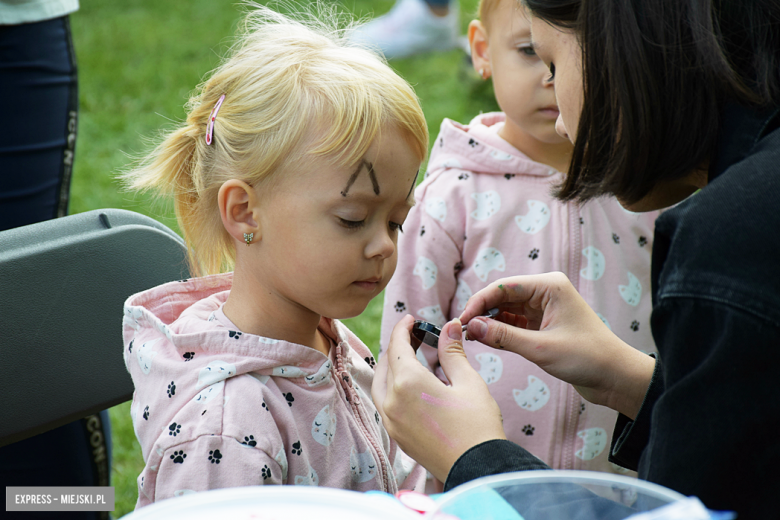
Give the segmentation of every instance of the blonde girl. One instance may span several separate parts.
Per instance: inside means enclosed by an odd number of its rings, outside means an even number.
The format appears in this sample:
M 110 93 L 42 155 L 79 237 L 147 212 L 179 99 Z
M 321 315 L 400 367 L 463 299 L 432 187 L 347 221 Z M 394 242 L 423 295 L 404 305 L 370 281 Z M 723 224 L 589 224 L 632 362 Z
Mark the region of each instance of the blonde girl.
M 192 279 L 166 284 L 129 297 L 124 308 L 125 361 L 136 388 L 132 408 L 133 422 L 146 465 L 138 480 L 138 507 L 173 496 L 222 487 L 265 484 L 317 485 L 357 490 L 397 491 L 421 486 L 425 471 L 404 455 L 390 439 L 369 396 L 375 362 L 368 348 L 338 320 L 358 315 L 382 291 L 396 268 L 396 239 L 413 201 L 412 188 L 428 145 L 426 124 L 414 91 L 375 54 L 348 45 L 334 12 L 321 8 L 292 18 L 254 4 L 246 15 L 239 39 L 226 59 L 189 99 L 187 121 L 169 134 L 138 168 L 123 175 L 130 189 L 155 189 L 174 198 L 176 216 L 190 250 Z

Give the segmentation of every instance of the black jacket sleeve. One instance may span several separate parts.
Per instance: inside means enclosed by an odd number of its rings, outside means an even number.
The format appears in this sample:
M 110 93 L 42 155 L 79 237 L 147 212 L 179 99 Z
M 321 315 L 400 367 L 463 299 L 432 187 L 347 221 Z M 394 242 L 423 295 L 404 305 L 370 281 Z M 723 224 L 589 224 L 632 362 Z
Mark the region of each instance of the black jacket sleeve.
M 633 421 L 623 414 L 619 414 L 614 430 L 609 458 L 610 461 L 623 467 L 634 471 L 638 471 L 639 461 L 642 453 L 649 440 L 651 425 L 652 411 L 655 403 L 664 391 L 661 360 L 657 360 L 652 378 L 639 412 Z
M 541 469 L 551 469 L 546 464 L 518 445 L 506 440 L 490 440 L 475 446 L 466 451 L 456 462 L 451 469 L 447 477 L 444 488 L 445 492 L 463 483 L 485 476 L 517 471 Z

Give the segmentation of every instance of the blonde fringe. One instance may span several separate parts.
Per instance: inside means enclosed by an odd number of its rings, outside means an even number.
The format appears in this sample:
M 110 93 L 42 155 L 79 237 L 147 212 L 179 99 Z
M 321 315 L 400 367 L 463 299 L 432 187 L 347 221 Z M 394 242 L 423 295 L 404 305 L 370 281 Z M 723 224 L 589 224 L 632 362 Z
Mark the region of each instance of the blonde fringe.
M 248 1 L 238 35 L 227 56 L 186 102 L 187 120 L 163 137 L 162 141 L 132 169 L 120 174 L 120 180 L 130 190 L 154 190 L 162 196 L 172 196 L 177 220 L 190 250 L 190 271 L 196 276 L 232 270 L 236 256 L 232 240 L 223 228 L 216 199 L 220 186 L 229 179 L 240 179 L 257 188 L 267 177 L 282 172 L 301 157 L 313 157 L 346 166 L 359 161 L 387 123 L 397 126 L 423 160 L 428 146 L 427 126 L 417 98 L 410 86 L 389 68 L 382 58 L 368 50 L 350 46 L 346 38 L 355 22 L 331 5 L 318 3 L 303 9 L 290 2 L 277 4 L 296 15 L 286 15 Z M 205 145 L 206 124 L 212 109 L 222 93 L 226 96 L 215 123 L 212 146 Z

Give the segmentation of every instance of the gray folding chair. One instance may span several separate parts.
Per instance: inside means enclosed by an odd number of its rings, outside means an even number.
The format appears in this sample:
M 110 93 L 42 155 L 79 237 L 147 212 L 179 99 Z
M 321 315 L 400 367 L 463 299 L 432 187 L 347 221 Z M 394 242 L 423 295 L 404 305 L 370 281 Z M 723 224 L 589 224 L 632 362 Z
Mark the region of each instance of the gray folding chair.
M 186 248 L 182 239 L 169 228 L 146 216 L 118 208 L 92 211 L 0 232 L 0 447 L 24 439 L 126 401 L 132 397 L 133 386 L 123 361 L 122 321 L 124 300 L 132 294 L 169 281 L 187 278 Z

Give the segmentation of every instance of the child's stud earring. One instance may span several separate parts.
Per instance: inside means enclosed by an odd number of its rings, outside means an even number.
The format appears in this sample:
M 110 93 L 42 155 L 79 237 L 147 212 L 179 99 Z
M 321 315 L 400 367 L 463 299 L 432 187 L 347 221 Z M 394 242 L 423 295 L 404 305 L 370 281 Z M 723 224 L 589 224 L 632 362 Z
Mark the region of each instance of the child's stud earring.
M 485 71 L 485 69 L 480 69 L 480 75 L 484 81 L 490 77 L 490 71 Z
M 253 239 L 254 233 L 244 233 L 243 236 L 247 246 L 249 246 Z

